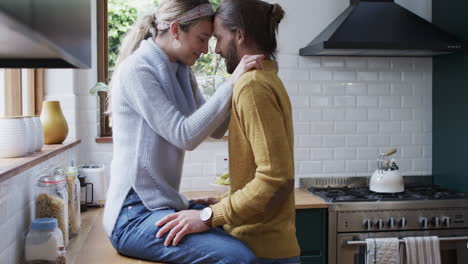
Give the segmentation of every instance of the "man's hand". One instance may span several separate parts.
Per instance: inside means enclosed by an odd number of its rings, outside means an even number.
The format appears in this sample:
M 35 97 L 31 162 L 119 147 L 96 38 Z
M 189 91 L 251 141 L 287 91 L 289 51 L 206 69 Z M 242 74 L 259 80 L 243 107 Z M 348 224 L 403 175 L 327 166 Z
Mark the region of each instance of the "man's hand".
M 204 232 L 210 229 L 210 226 L 203 222 L 200 218 L 200 210 L 185 210 L 172 214 L 166 216 L 157 222 L 155 225 L 159 227 L 164 226 L 157 232 L 156 237 L 159 238 L 161 237 L 169 231 L 170 231 L 164 243 L 166 247 L 170 245 L 172 240 L 172 245 L 176 246 L 184 236 L 193 233 L 197 233 Z
M 215 197 L 203 197 L 199 198 L 191 199 L 190 201 L 194 203 L 201 204 L 207 206 L 213 205 L 219 202 Z

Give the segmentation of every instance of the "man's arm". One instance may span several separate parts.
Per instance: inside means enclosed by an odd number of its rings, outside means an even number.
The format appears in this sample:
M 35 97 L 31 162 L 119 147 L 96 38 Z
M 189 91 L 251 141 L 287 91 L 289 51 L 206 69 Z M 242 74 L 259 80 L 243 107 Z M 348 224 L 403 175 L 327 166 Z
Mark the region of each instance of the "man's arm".
M 227 224 L 237 226 L 239 225 L 258 222 L 265 212 L 277 206 L 286 200 L 294 189 L 293 148 L 286 129 L 284 114 L 275 97 L 267 87 L 261 87 L 258 82 L 249 82 L 242 90 L 235 102 L 236 106 L 236 113 L 242 125 L 252 148 L 256 166 L 255 178 L 241 189 L 223 199 L 219 203 L 212 205 L 213 213 L 212 226 Z

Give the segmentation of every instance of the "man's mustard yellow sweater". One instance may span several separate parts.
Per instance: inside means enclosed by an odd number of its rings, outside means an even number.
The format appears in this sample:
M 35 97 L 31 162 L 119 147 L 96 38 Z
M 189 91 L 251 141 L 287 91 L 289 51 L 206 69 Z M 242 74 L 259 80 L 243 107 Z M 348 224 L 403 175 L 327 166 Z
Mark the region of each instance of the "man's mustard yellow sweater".
M 234 88 L 232 103 L 231 119 L 229 129 L 229 168 L 231 184 L 230 194 L 226 196 L 218 203 L 211 206 L 213 213 L 212 226 L 224 225 L 225 230 L 245 243 L 251 248 L 256 256 L 262 258 L 286 258 L 300 256 L 300 251 L 296 237 L 295 222 L 293 132 L 291 104 L 287 92 L 277 74 L 277 64 L 273 61 L 267 60 L 263 62 L 263 70 L 257 70 L 246 73 L 239 79 Z

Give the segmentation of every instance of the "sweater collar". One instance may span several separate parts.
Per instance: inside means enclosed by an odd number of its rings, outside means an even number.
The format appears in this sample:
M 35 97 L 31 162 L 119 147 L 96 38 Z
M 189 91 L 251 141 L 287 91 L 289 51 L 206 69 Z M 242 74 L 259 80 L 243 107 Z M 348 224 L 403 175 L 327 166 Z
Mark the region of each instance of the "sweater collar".
M 140 46 L 144 50 L 155 53 L 159 57 L 163 59 L 165 64 L 169 66 L 172 70 L 173 72 L 177 72 L 179 68 L 180 64 L 181 63 L 175 62 L 171 62 L 169 59 L 168 55 L 157 45 L 153 39 L 149 38 L 144 40 L 143 40 Z

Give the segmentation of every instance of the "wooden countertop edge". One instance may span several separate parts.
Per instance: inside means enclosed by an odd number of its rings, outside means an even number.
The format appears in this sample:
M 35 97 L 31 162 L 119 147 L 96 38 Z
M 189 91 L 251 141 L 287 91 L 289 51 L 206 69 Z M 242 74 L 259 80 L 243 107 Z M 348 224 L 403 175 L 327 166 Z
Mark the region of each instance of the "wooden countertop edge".
M 328 208 L 328 204 L 320 198 L 301 189 L 297 188 L 295 190 L 295 195 L 296 209 L 309 209 Z M 190 199 L 201 197 L 212 196 L 218 196 L 222 194 L 222 192 L 213 190 L 207 190 L 205 191 L 191 191 L 181 192 L 184 194 Z
M 41 152 L 34 153 L 27 156 L 15 158 L 0 158 L 0 182 L 10 178 L 35 166 L 67 150 L 72 148 L 81 143 L 81 139 L 72 140 L 66 141 L 62 144 L 44 145 Z

